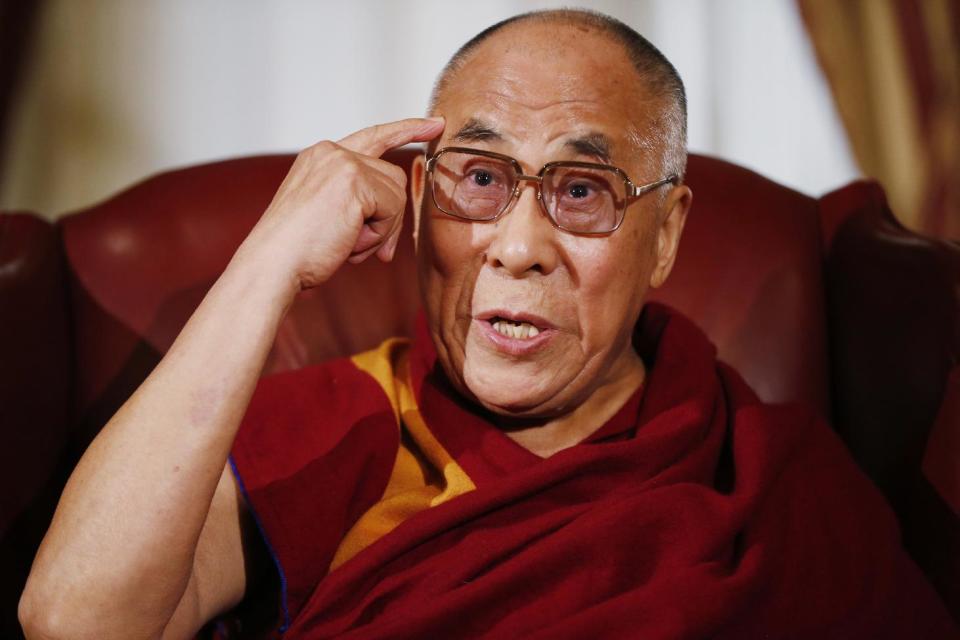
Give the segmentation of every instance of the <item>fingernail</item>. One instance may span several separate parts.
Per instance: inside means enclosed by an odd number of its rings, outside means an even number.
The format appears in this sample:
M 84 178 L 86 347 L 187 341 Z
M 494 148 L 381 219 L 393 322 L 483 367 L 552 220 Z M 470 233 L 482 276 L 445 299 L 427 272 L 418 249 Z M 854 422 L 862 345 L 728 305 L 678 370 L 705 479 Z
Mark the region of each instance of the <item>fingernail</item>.
M 435 122 L 441 123 L 445 122 L 445 121 L 444 117 L 440 116 L 432 116 L 425 119 Z

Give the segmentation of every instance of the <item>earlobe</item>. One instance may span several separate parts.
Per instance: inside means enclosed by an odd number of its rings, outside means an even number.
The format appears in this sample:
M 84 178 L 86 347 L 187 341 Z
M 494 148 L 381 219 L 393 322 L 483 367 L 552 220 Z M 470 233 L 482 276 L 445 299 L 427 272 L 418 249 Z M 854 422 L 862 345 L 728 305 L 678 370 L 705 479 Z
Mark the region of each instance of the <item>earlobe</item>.
M 414 158 L 411 166 L 410 177 L 410 190 L 412 199 L 413 223 L 413 235 L 415 250 L 418 245 L 419 230 L 425 185 L 426 172 L 425 167 L 425 159 L 423 155 L 419 155 Z
M 673 188 L 667 197 L 664 207 L 658 230 L 656 263 L 650 279 L 650 285 L 655 288 L 659 288 L 665 282 L 673 267 L 676 257 L 681 236 L 692 201 L 693 195 L 689 187 L 682 184 Z

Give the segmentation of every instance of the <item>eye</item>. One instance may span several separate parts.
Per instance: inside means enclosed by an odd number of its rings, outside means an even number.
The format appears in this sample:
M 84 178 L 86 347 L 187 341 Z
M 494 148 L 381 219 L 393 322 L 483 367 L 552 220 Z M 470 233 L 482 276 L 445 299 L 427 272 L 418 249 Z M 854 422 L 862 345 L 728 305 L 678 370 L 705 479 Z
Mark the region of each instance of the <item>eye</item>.
M 491 188 L 499 187 L 509 182 L 506 174 L 508 170 L 494 162 L 483 159 L 478 159 L 463 168 L 460 173 L 462 186 L 477 191 L 486 191 Z
M 601 196 L 606 190 L 606 186 L 591 177 L 585 176 L 570 176 L 568 180 L 560 186 L 560 197 L 570 206 L 586 206 Z
M 488 172 L 484 170 L 474 170 L 470 175 L 474 183 L 479 186 L 487 186 L 493 182 L 493 176 Z
M 568 188 L 568 192 L 569 196 L 575 199 L 582 199 L 588 197 L 592 188 L 588 185 L 580 183 L 581 184 L 571 184 Z

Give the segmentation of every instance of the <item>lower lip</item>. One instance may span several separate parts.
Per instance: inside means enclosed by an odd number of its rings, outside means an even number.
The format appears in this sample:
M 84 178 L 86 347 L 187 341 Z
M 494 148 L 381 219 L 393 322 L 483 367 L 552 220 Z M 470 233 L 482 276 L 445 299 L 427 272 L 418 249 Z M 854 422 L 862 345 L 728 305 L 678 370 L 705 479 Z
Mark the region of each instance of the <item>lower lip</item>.
M 494 345 L 497 350 L 505 354 L 513 356 L 522 356 L 531 354 L 545 347 L 548 342 L 552 339 L 556 332 L 554 329 L 543 329 L 536 336 L 524 339 L 508 337 L 495 330 L 490 321 L 475 319 L 474 323 L 479 326 L 481 334 Z

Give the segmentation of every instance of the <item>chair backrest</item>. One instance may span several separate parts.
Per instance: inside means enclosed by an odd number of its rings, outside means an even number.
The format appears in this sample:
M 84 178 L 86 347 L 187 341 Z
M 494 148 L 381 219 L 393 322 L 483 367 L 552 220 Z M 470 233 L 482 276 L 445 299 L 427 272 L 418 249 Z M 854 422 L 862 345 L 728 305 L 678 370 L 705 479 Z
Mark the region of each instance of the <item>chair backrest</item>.
M 157 175 L 101 204 L 62 219 L 63 237 L 71 274 L 75 329 L 78 409 L 95 429 L 129 394 L 166 349 L 268 203 L 292 161 L 292 156 L 268 156 L 220 162 Z M 820 235 L 815 201 L 739 167 L 714 159 L 693 155 L 687 177 L 696 197 L 672 277 L 653 297 L 680 308 L 702 326 L 718 346 L 721 356 L 735 366 L 766 401 L 805 401 L 828 417 L 828 371 Z M 374 260 L 344 268 L 323 287 L 303 293 L 286 317 L 267 365 L 267 372 L 293 368 L 369 348 L 388 336 L 410 333 L 418 302 L 412 239 L 406 232 L 394 262 L 388 265 Z M 390 153 L 390 160 L 407 169 L 416 151 L 402 150 Z

